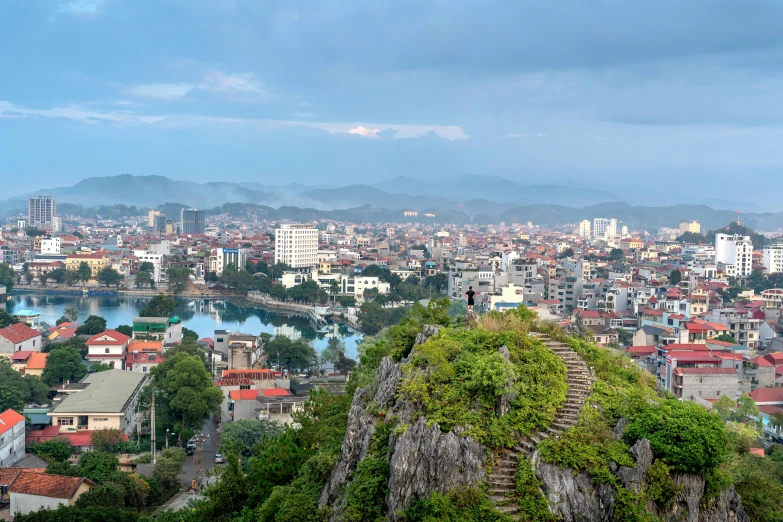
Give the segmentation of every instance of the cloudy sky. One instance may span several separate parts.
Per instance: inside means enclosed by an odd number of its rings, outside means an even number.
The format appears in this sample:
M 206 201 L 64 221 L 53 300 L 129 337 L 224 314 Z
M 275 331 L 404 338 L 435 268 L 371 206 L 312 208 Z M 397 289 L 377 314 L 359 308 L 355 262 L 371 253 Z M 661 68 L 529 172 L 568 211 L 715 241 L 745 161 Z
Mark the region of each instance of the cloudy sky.
M 166 175 L 175 179 L 253 181 L 282 184 L 294 181 L 317 184 L 381 181 L 398 175 L 442 177 L 470 173 L 499 176 L 528 183 L 562 182 L 605 187 L 636 201 L 648 190 L 748 201 L 759 198 L 774 207 L 783 182 L 783 2 L 777 0 L 409 0 L 1 0 L 0 17 L 0 196 L 69 184 L 86 177 L 125 173 Z

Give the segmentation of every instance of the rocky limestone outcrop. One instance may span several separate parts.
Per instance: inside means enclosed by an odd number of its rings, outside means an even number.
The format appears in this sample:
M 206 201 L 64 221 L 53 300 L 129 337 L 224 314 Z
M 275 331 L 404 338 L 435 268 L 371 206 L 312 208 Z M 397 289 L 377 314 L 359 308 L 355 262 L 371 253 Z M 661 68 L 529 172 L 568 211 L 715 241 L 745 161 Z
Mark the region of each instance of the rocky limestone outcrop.
M 343 484 L 347 483 L 350 473 L 355 470 L 357 465 L 367 454 L 371 440 L 376 428 L 377 415 L 370 413 L 367 408 L 372 404 L 381 409 L 385 409 L 393 403 L 398 383 L 403 373 L 390 357 L 384 357 L 377 371 L 374 388 L 359 389 L 354 396 L 349 413 L 346 432 L 341 449 L 341 455 L 321 495 L 320 505 L 325 506 L 335 501 Z
M 549 502 L 551 511 L 565 522 L 587 521 L 610 522 L 614 520 L 614 503 L 616 490 L 608 484 L 594 484 L 587 473 L 579 472 L 541 461 L 536 451 L 531 457 L 533 467 L 542 483 L 542 489 Z M 664 510 L 651 501 L 646 507 L 648 512 L 657 516 L 663 521 L 678 522 L 750 522 L 739 497 L 733 487 L 728 488 L 702 506 L 705 484 L 704 477 L 696 475 L 672 474 L 672 480 L 682 489 Z M 649 440 L 643 438 L 630 449 L 637 463 L 635 468 L 620 466 L 613 470 L 621 485 L 637 494 L 644 488 L 647 473 L 653 461 L 653 455 Z
M 413 424 L 401 434 L 391 434 L 388 455 L 390 467 L 389 493 L 387 499 L 387 510 L 390 520 L 395 520 L 396 512 L 405 508 L 414 500 L 436 491 L 445 492 L 460 486 L 477 484 L 485 480 L 485 467 L 486 449 L 471 438 L 463 436 L 458 428 L 444 434 L 436 423 L 427 427 L 427 419 L 422 417 L 414 420 L 414 405 L 395 399 L 396 391 L 402 376 L 399 364 L 395 364 L 390 357 L 385 357 L 377 371 L 374 387 L 357 390 L 350 408 L 345 438 L 341 450 L 341 455 L 321 495 L 320 506 L 333 506 L 331 521 L 341 521 L 344 508 L 344 499 L 341 494 L 360 461 L 367 455 L 378 418 L 377 411 L 384 410 L 401 424 Z M 438 326 L 426 326 L 416 339 L 416 345 L 420 345 L 439 333 Z
M 390 465 L 391 471 L 387 504 L 390 520 L 396 520 L 395 513 L 410 505 L 416 498 L 425 497 L 433 491 L 444 493 L 460 486 L 477 484 L 485 480 L 485 467 L 486 449 L 469 437 L 463 437 L 458 429 L 443 434 L 437 424 L 427 427 L 426 419 L 420 417 L 415 424 L 399 436 L 392 436 L 390 443 Z

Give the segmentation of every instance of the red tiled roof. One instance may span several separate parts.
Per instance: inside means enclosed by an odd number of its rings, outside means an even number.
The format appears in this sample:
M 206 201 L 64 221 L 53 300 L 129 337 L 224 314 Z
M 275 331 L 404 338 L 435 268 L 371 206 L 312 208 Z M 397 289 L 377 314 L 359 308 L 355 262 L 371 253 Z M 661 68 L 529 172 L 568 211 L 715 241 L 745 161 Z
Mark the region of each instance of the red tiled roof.
M 94 345 L 98 345 L 102 346 L 107 345 L 123 345 L 129 342 L 131 338 L 130 337 L 115 330 L 110 329 L 95 335 L 89 339 L 86 343 L 87 346 Z M 110 339 L 101 339 L 104 337 L 108 337 Z
M 290 391 L 283 388 L 264 388 L 263 391 L 263 397 L 274 397 L 287 396 L 291 396 Z
M 229 398 L 233 401 L 244 400 L 254 400 L 258 397 L 259 393 L 259 389 L 253 389 L 249 390 L 231 390 L 229 394 Z
M 748 449 L 749 454 L 756 455 L 760 457 L 765 457 L 765 450 L 762 448 L 749 448 L 749 451 Z
M 248 385 L 253 385 L 254 383 L 251 379 L 245 378 L 222 378 L 214 384 L 219 387 L 235 386 Z
M 657 348 L 654 346 L 633 346 L 628 348 L 628 352 L 634 355 L 649 355 L 653 354 L 657 352 Z
M 26 369 L 31 370 L 41 369 L 45 369 L 48 356 L 48 353 L 33 352 L 27 361 Z
M 30 355 L 35 352 L 28 350 L 23 350 L 21 351 L 15 352 L 11 358 L 11 360 L 16 362 L 21 361 L 23 362 L 27 360 L 30 356 Z
M 760 356 L 758 356 L 752 359 L 750 361 L 760 367 L 774 367 L 775 365 L 764 357 Z
M 737 370 L 733 368 L 681 368 L 679 367 L 675 369 L 677 373 L 681 373 L 686 375 L 690 374 L 703 375 L 720 375 L 737 374 Z
M 770 402 L 775 403 L 783 403 L 783 388 L 760 388 L 749 393 L 750 397 L 757 403 L 766 403 Z
M 66 499 L 71 499 L 77 492 L 84 482 L 93 487 L 97 485 L 88 479 L 80 477 L 70 477 L 58 475 L 52 475 L 44 473 L 33 473 L 25 471 L 18 475 L 14 481 L 9 486 L 9 492 L 16 493 L 40 496 L 51 498 Z
M 0 329 L 0 336 L 6 339 L 13 344 L 18 344 L 30 339 L 40 336 L 41 334 L 24 323 L 20 322 L 11 325 L 4 328 Z
M 14 426 L 20 422 L 25 423 L 25 417 L 12 409 L 8 409 L 0 415 L 0 435 L 1 435 L 12 429 Z

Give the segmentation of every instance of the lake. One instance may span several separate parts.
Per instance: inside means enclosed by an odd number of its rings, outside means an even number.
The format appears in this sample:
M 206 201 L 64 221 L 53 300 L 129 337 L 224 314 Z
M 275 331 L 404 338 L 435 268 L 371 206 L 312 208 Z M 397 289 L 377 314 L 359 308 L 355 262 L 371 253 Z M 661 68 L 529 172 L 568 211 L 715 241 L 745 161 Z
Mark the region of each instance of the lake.
M 331 337 L 339 337 L 345 344 L 347 356 L 356 360 L 358 343 L 362 340 L 360 334 L 345 324 L 330 324 L 318 330 L 314 329 L 306 319 L 299 317 L 288 317 L 284 314 L 261 309 L 240 301 L 233 302 L 226 299 L 189 299 L 181 298 L 173 314 L 181 319 L 184 326 L 198 333 L 199 337 L 213 337 L 216 329 L 253 334 L 268 333 L 274 335 L 284 335 L 292 339 L 305 338 L 320 352 Z M 75 307 L 79 313 L 79 321 L 83 321 L 90 315 L 97 315 L 106 319 L 108 328 L 132 324 L 132 320 L 151 298 L 147 297 L 121 296 L 68 296 L 42 295 L 18 293 L 11 295 L 6 307 L 10 314 L 15 310 L 31 309 L 41 314 L 43 320 L 53 325 L 63 314 L 66 307 Z

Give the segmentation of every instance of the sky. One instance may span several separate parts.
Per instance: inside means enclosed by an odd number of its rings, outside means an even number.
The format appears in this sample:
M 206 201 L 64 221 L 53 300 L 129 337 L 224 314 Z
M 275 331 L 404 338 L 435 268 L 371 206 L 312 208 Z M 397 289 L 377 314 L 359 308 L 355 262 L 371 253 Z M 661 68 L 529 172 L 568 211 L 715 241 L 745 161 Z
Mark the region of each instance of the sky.
M 646 193 L 670 194 L 674 200 L 759 202 L 765 208 L 783 211 L 783 37 L 783 2 L 776 0 L 372 0 L 0 0 L 0 197 L 71 184 L 87 177 L 126 173 L 205 181 L 255 181 L 267 184 L 299 183 L 325 185 L 378 182 L 398 176 L 437 178 L 467 174 L 498 176 L 530 184 L 562 183 L 607 188 L 630 202 L 644 203 Z

